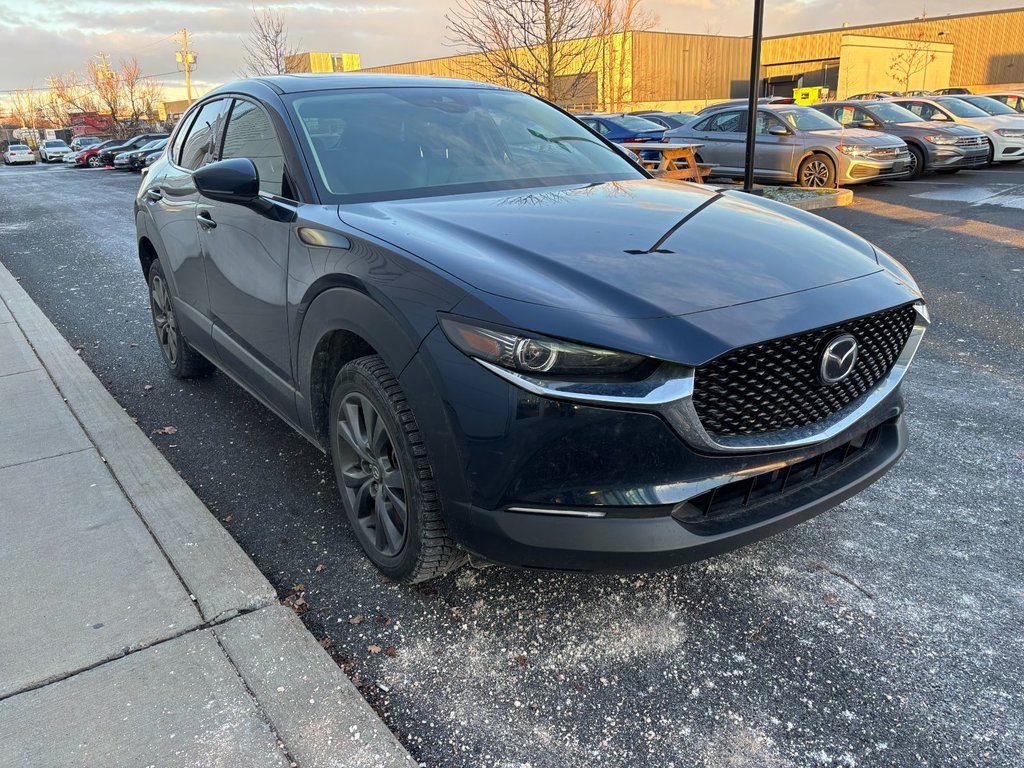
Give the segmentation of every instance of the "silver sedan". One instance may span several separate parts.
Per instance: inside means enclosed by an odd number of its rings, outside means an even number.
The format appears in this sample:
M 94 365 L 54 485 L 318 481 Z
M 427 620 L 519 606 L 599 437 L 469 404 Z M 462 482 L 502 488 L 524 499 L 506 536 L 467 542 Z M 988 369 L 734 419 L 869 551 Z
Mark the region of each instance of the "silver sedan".
M 834 120 L 811 108 L 793 105 L 761 104 L 758 109 L 756 132 L 755 177 L 767 181 L 798 183 L 804 187 L 827 188 L 884 179 L 906 178 L 910 170 L 910 155 L 906 144 L 898 137 L 863 129 L 847 129 Z M 666 140 L 704 144 L 698 155 L 698 161 L 715 165 L 713 175 L 742 177 L 745 159 L 747 108 L 724 104 L 721 109 L 710 111 L 694 122 L 665 133 Z

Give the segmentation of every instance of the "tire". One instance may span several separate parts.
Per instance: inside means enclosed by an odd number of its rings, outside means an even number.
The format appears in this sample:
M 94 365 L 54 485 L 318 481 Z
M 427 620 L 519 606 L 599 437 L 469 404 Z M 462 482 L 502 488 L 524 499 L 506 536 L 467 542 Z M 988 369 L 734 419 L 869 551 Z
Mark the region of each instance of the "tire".
M 926 159 L 923 151 L 919 148 L 911 144 L 907 144 L 910 155 L 911 168 L 909 173 L 903 180 L 916 180 L 927 170 L 926 165 Z
M 91 168 L 95 168 L 99 167 L 99 158 L 95 155 L 91 155 L 87 160 L 87 165 Z
M 209 374 L 213 369 L 213 365 L 187 342 L 177 325 L 173 307 L 171 290 L 159 260 L 154 260 L 150 267 L 147 277 L 147 283 L 149 288 L 151 313 L 158 342 L 162 356 L 171 374 L 176 378 L 185 379 L 200 377 Z
M 797 182 L 802 187 L 825 189 L 831 189 L 836 188 L 836 170 L 833 161 L 824 154 L 814 154 L 802 160 L 799 166 L 797 176 Z
M 462 565 L 467 558 L 450 535 L 441 514 L 441 504 L 429 458 L 414 415 L 396 378 L 380 356 L 374 355 L 353 360 L 341 368 L 333 385 L 330 403 L 330 451 L 345 512 L 355 536 L 371 562 L 386 576 L 402 583 L 416 583 L 441 576 Z
M 958 168 L 954 168 L 950 169 L 938 169 L 935 171 L 937 174 L 948 175 L 959 173 L 958 172 L 963 169 Z

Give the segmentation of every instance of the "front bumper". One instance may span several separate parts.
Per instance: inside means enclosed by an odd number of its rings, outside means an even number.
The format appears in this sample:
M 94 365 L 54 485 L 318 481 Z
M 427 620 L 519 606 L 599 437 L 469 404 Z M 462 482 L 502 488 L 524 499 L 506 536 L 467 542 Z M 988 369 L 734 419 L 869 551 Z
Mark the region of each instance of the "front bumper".
M 1006 162 L 1024 159 L 1024 138 L 991 137 L 993 144 L 993 162 Z
M 815 480 L 747 504 L 735 503 L 720 514 L 702 516 L 684 504 L 647 507 L 609 507 L 601 517 L 553 515 L 540 511 L 491 510 L 469 507 L 445 510 L 460 520 L 472 520 L 471 528 L 460 530 L 463 546 L 480 557 L 509 566 L 565 570 L 616 572 L 638 572 L 672 567 L 715 556 L 784 530 L 838 505 L 875 482 L 897 462 L 907 448 L 907 432 L 903 417 L 896 416 L 874 430 L 871 445 L 850 461 Z
M 841 155 L 838 171 L 838 184 L 842 186 L 869 182 L 881 179 L 897 179 L 905 177 L 910 174 L 910 167 L 909 154 L 904 158 L 879 160 L 868 157 L 858 157 Z
M 896 376 L 862 399 L 850 418 L 823 426 L 816 439 L 795 439 L 759 444 L 707 444 L 691 431 L 674 403 L 588 403 L 545 394 L 516 385 L 461 353 L 435 328 L 400 377 L 427 444 L 450 531 L 465 549 L 484 559 L 508 565 L 558 569 L 628 571 L 665 567 L 704 558 L 768 535 L 830 508 L 873 482 L 898 460 L 907 445 L 900 382 L 913 354 L 901 359 Z M 808 477 L 806 469 L 841 453 L 842 466 Z M 693 515 L 706 502 L 706 515 Z M 778 493 L 766 493 L 776 482 Z
M 931 145 L 927 165 L 928 170 L 945 169 L 966 169 L 983 167 L 988 161 L 988 144 L 966 148 L 953 145 Z

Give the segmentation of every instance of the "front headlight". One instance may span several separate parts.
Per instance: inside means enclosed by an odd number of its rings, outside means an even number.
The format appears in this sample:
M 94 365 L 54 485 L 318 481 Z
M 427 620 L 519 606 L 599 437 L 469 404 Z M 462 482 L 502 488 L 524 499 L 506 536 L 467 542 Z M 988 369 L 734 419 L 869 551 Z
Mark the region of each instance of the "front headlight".
M 995 133 L 996 133 L 1003 137 L 1010 138 L 1024 138 L 1024 128 L 1006 128 L 1002 129 L 996 129 Z
M 642 356 L 591 347 L 535 335 L 479 326 L 446 317 L 439 322 L 449 341 L 467 355 L 510 370 L 533 375 L 565 376 L 621 375 L 638 368 L 649 359 Z
M 871 145 L 853 144 L 842 144 L 837 148 L 843 153 L 851 156 L 860 157 L 868 156 L 876 148 Z
M 922 137 L 928 142 L 939 145 L 954 145 L 958 142 L 958 137 L 943 135 L 926 135 Z

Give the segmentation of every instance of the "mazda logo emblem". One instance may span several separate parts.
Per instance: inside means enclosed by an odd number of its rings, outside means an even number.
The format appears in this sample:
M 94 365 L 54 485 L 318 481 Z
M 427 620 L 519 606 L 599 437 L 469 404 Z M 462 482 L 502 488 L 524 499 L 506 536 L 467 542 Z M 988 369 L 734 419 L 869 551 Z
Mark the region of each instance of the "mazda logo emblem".
M 842 334 L 830 340 L 825 347 L 820 359 L 819 372 L 820 381 L 827 385 L 835 384 L 844 380 L 851 374 L 857 362 L 858 344 L 855 338 L 848 334 Z

